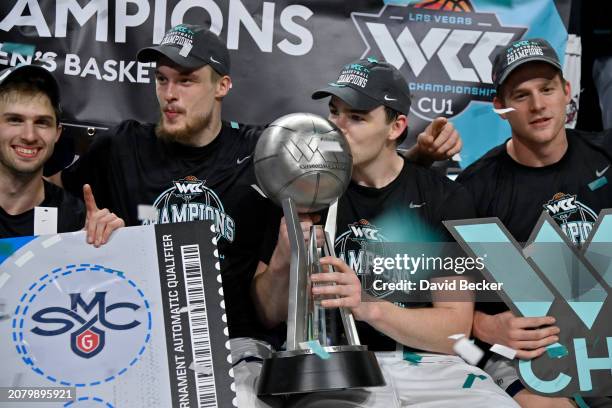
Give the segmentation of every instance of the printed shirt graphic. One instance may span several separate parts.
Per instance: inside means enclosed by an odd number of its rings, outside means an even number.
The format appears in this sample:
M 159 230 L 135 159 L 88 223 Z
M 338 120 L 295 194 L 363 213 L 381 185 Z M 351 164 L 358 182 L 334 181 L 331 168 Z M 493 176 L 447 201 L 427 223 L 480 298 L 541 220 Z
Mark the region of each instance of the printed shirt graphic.
M 232 243 L 235 235 L 235 222 L 232 217 L 225 213 L 223 204 L 216 193 L 205 185 L 206 180 L 200 180 L 194 176 L 188 176 L 183 179 L 174 181 L 172 186 L 161 194 L 153 203 L 153 207 L 156 211 L 157 217 L 153 220 L 146 219 L 142 220 L 143 224 L 159 223 L 163 224 L 170 223 L 203 220 L 213 220 L 218 238 L 222 238 Z
M 597 219 L 597 213 L 581 202 L 577 200 L 577 196 L 560 192 L 551 197 L 553 198 L 543 206 L 548 213 L 555 219 L 563 231 L 572 242 L 576 245 L 580 245 L 586 241 Z

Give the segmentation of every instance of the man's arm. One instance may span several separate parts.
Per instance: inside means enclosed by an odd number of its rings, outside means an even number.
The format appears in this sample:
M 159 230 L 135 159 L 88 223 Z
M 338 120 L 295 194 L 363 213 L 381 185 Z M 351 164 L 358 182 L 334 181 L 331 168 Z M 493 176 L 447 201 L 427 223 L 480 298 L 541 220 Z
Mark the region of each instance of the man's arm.
M 266 328 L 271 328 L 286 320 L 287 316 L 288 304 L 289 273 L 291 256 L 291 251 L 285 219 L 283 217 L 280 224 L 277 243 L 270 260 L 269 264 L 260 261 L 253 279 L 251 287 L 251 295 L 261 322 Z M 310 228 L 317 218 L 306 215 L 300 215 L 302 232 L 307 246 L 310 238 Z M 322 234 L 318 228 L 317 243 L 322 244 Z
M 334 282 L 336 285 L 314 286 L 312 290 L 314 295 L 337 296 L 338 298 L 321 300 L 321 304 L 325 307 L 349 307 L 355 318 L 366 322 L 376 329 L 402 344 L 418 349 L 449 354 L 454 354 L 452 347 L 454 341 L 448 338 L 451 335 L 461 333 L 468 335 L 471 331 L 474 303 L 469 301 L 461 302 L 451 302 L 435 301 L 442 298 L 443 292 L 434 292 L 433 308 L 402 308 L 389 302 L 375 299 L 361 300 L 361 284 L 355 273 L 348 265 L 338 258 L 328 257 L 321 259 L 321 264 L 334 266 L 335 272 L 317 274 L 312 276 L 312 282 Z M 461 277 L 444 277 L 445 280 L 461 279 Z M 442 278 L 431 279 L 435 281 Z
M 430 123 L 423 132 L 417 136 L 416 144 L 402 154 L 411 161 L 425 166 L 429 166 L 435 161 L 450 159 L 462 149 L 462 140 L 454 125 L 445 118 L 439 117 Z

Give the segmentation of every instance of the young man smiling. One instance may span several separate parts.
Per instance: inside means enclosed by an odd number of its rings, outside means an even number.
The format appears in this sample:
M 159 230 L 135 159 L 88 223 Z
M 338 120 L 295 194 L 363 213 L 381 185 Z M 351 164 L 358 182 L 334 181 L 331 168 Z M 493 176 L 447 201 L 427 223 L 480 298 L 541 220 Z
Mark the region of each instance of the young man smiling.
M 60 96 L 57 83 L 53 75 L 41 66 L 35 64 L 6 69 L 0 73 L 0 182 L 2 186 L 0 192 L 0 238 L 32 235 L 36 233 L 35 207 L 57 207 L 57 218 L 48 218 L 45 222 L 56 222 L 52 229 L 60 233 L 79 230 L 85 226 L 87 241 L 97 246 L 105 243 L 114 230 L 124 225 L 122 220 L 105 209 L 97 209 L 90 186 L 82 187 L 86 203 L 85 207 L 80 200 L 43 179 L 43 166 L 52 155 L 55 144 L 61 135 L 61 126 L 59 122 L 60 108 Z
M 469 336 L 472 324 L 473 304 L 468 296 L 461 301 L 444 299 L 443 291 L 433 291 L 431 303 L 412 303 L 402 293 L 382 294 L 372 286 L 372 271 L 364 256 L 352 264 L 361 266 L 353 270 L 346 263 L 351 259 L 356 260 L 374 245 L 386 242 L 404 242 L 419 243 L 444 241 L 448 236 L 441 224 L 442 220 L 474 217 L 472 199 L 465 189 L 433 171 L 412 164 L 397 153 L 397 147 L 406 135 L 411 101 L 408 86 L 397 69 L 387 63 L 370 58 L 345 65 L 335 82 L 313 94 L 314 99 L 329 97 L 329 118 L 347 138 L 353 158 L 352 180 L 347 190 L 339 200 L 337 209 L 335 251 L 340 258 L 327 257 L 321 259 L 321 264 L 333 266 L 335 272 L 311 275 L 312 282 L 329 284 L 313 286 L 312 294 L 325 296 L 321 306 L 329 308 L 345 307 L 351 310 L 356 320 L 361 343 L 376 351 L 387 385 L 379 388 L 319 393 L 293 398 L 288 405 L 297 407 L 326 406 L 402 407 L 421 404 L 433 407 L 447 407 L 453 404 L 472 407 L 517 406 L 514 402 L 479 369 L 468 364 L 454 354 L 451 335 L 461 333 Z M 259 270 L 255 280 L 256 289 L 266 301 L 258 305 L 264 321 L 272 324 L 274 319 L 286 318 L 286 306 L 267 301 L 266 293 L 276 293 L 275 298 L 287 298 L 277 295 L 288 291 L 288 246 L 285 228 L 282 224 L 278 242 L 267 270 Z M 414 364 L 403 359 L 402 350 L 420 354 L 420 364 Z M 473 388 L 462 388 L 468 374 L 483 376 Z M 432 281 L 462 279 L 453 272 L 432 277 Z M 366 235 L 355 232 L 366 227 L 371 233 Z M 435 126 L 444 126 L 444 119 L 436 121 Z
M 560 61 L 551 45 L 543 39 L 528 39 L 513 43 L 499 53 L 494 62 L 492 75 L 497 91 L 494 103 L 496 109 L 510 109 L 500 115 L 510 124 L 511 138 L 501 145 L 491 150 L 465 170 L 458 179 L 474 196 L 479 217 L 498 217 L 518 242 L 526 242 L 543 211 L 549 212 L 571 241 L 578 246 L 585 242 L 601 209 L 612 207 L 612 189 L 605 176 L 612 161 L 612 131 L 591 134 L 565 129 L 566 107 L 570 100 L 570 83 L 563 78 Z M 487 344 L 501 344 L 517 349 L 517 358 L 528 359 L 538 357 L 546 351 L 545 347 L 558 341 L 558 331 L 553 317 L 516 318 L 503 304 L 490 303 L 479 305 L 474 317 L 474 335 Z M 570 400 L 537 396 L 524 389 L 509 361 L 494 355 L 484 367 L 498 383 L 524 407 L 553 407 L 574 406 Z M 563 210 L 558 204 L 562 202 L 569 203 Z

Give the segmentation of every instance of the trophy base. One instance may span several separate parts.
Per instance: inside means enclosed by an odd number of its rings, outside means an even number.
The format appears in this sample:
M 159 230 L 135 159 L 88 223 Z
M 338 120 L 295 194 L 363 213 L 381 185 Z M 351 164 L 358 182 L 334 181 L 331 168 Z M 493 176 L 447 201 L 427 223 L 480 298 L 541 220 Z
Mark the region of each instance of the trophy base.
M 274 353 L 271 358 L 264 360 L 258 383 L 258 396 L 279 395 L 364 387 L 381 386 L 386 384 L 374 353 L 363 346 L 336 346 L 323 348 L 331 355 L 328 359 L 324 359 L 308 350 L 299 350 Z

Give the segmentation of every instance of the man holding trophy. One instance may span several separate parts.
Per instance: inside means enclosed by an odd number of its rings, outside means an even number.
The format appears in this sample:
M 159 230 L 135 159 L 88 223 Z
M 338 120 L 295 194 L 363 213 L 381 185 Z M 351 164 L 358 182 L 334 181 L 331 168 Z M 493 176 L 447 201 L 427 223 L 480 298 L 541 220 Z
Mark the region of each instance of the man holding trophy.
M 338 254 L 345 253 L 347 244 L 360 242 L 363 248 L 384 236 L 395 242 L 444 241 L 449 240 L 440 221 L 475 217 L 473 202 L 464 188 L 433 172 L 410 163 L 397 153 L 397 148 L 406 136 L 410 99 L 408 86 L 397 69 L 387 63 L 369 58 L 345 65 L 337 80 L 312 94 L 315 99 L 329 97 L 329 120 L 339 128 L 347 139 L 353 157 L 352 178 L 347 190 L 340 198 L 336 209 L 329 211 L 326 230 L 337 230 L 334 245 Z M 362 261 L 360 270 L 353 270 L 340 258 L 329 256 L 320 259 L 321 268 L 333 267 L 333 272 L 311 274 L 312 296 L 324 296 L 319 305 L 325 308 L 346 308 L 354 315 L 362 343 L 375 351 L 387 386 L 345 391 L 332 391 L 292 397 L 291 406 L 370 406 L 391 407 L 424 404 L 443 407 L 457 402 L 461 406 L 518 406 L 485 373 L 454 355 L 450 336 L 460 333 L 470 336 L 474 304 L 470 301 L 442 301 L 442 291 L 433 291 L 431 305 L 395 304 L 385 300 L 376 300 L 377 292 L 372 286 L 364 284 L 369 266 Z M 287 221 L 282 223 L 278 241 L 268 268 L 258 270 L 254 282 L 255 299 L 263 321 L 272 326 L 286 318 L 286 303 L 288 288 L 288 255 L 290 251 L 287 236 Z M 453 271 L 447 275 L 430 278 L 434 282 L 457 280 L 462 278 Z M 483 379 L 470 388 L 461 387 L 469 373 Z M 445 123 L 445 119 L 436 119 L 426 133 L 433 133 Z M 301 215 L 303 229 L 318 220 Z M 404 355 L 419 355 L 419 363 L 405 361 Z M 329 221 L 337 210 L 337 219 Z M 366 228 L 370 233 L 360 234 Z

